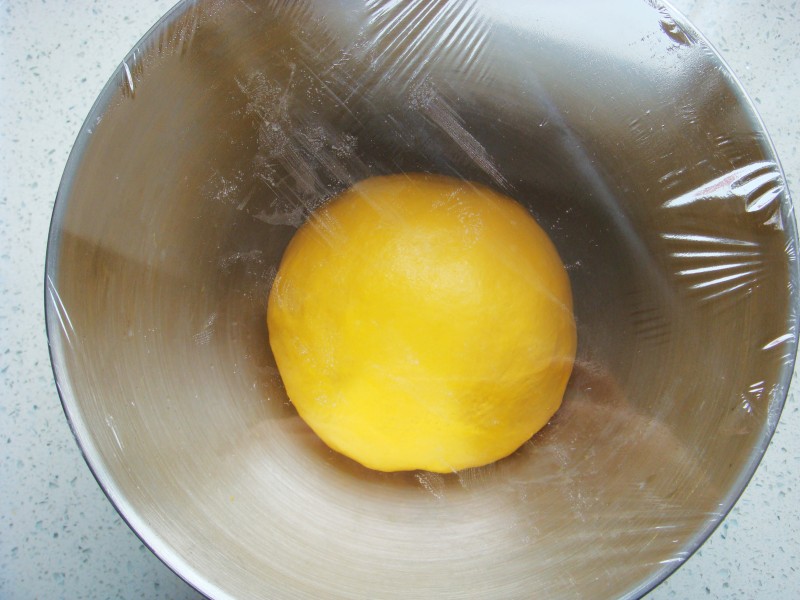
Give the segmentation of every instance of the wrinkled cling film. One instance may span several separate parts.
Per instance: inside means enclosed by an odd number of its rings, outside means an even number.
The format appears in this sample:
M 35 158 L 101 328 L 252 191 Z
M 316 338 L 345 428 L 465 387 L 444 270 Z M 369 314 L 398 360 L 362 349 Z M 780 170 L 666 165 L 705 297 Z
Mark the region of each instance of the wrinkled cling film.
M 257 597 L 266 593 L 296 597 L 631 597 L 643 593 L 687 559 L 731 507 L 766 448 L 786 395 L 797 344 L 797 247 L 794 214 L 779 164 L 757 115 L 730 73 L 700 35 L 666 4 L 652 0 L 617 0 L 604 4 L 466 0 L 198 1 L 182 2 L 127 55 L 85 123 L 65 173 L 54 213 L 45 279 L 48 330 L 57 382 L 72 428 L 98 480 L 129 523 L 168 565 L 209 597 Z M 270 351 L 263 311 L 284 249 L 299 226 L 332 197 L 371 175 L 431 172 L 486 185 L 521 202 L 553 239 L 570 277 L 580 345 L 563 406 L 547 427 L 506 460 L 450 474 L 370 472 L 329 450 L 302 422 L 288 399 Z

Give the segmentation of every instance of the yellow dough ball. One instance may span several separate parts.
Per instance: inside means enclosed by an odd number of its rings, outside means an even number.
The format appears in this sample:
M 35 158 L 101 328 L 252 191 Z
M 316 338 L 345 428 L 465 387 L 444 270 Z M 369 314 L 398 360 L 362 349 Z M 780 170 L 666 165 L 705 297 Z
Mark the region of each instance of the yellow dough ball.
M 267 316 L 270 344 L 287 392 L 299 415 L 330 447 L 368 467 L 382 471 L 425 470 L 444 473 L 487 464 L 511 454 L 549 421 L 560 405 L 572 368 L 577 344 L 569 278 L 551 240 L 520 204 L 486 187 L 442 176 L 404 174 L 370 178 L 357 184 L 313 213 L 288 244 L 269 297 Z

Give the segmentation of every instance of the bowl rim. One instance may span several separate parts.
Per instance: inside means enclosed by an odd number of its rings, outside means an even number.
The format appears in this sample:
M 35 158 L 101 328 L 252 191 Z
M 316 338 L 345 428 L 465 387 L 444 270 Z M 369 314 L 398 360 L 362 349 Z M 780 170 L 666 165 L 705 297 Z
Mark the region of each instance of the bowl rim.
M 158 33 L 166 29 L 190 9 L 207 0 L 180 0 L 154 23 L 123 58 L 102 89 L 81 126 L 68 158 L 57 190 L 47 237 L 43 287 L 44 295 L 44 314 L 50 361 L 59 398 L 72 434 L 91 473 L 120 517 L 145 546 L 168 568 L 194 590 L 206 597 L 218 599 L 233 599 L 231 595 L 211 582 L 201 573 L 144 520 L 121 492 L 106 466 L 80 414 L 71 385 L 70 375 L 64 367 L 65 350 L 61 334 L 72 327 L 58 295 L 57 275 L 62 227 L 75 177 L 92 134 L 92 129 L 116 96 L 121 85 L 130 82 L 130 67 L 136 60 L 140 47 L 147 47 Z M 760 464 L 775 432 L 789 393 L 797 355 L 800 326 L 800 264 L 796 257 L 789 256 L 789 296 L 787 325 L 792 337 L 789 341 L 789 353 L 782 367 L 776 392 L 772 396 L 761 436 L 736 480 L 719 504 L 719 508 L 676 554 L 621 597 L 627 599 L 641 598 L 662 583 L 692 556 L 722 523 L 740 498 Z M 798 246 L 797 228 L 792 200 L 784 172 L 769 133 L 750 96 L 720 53 L 709 41 L 670 0 L 647 0 L 655 8 L 663 8 L 679 27 L 709 49 L 711 60 L 716 61 L 727 77 L 740 105 L 752 119 L 753 129 L 763 133 L 761 144 L 765 153 L 778 169 L 785 186 L 779 198 L 787 240 Z

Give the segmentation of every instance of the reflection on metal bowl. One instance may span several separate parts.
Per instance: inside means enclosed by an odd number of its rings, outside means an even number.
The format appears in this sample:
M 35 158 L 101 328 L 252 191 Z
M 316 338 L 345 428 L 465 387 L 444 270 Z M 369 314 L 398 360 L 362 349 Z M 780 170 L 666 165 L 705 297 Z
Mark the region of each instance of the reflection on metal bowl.
M 67 415 L 97 480 L 135 531 L 176 572 L 207 596 L 223 598 L 628 597 L 643 594 L 686 559 L 733 505 L 765 450 L 784 403 L 797 344 L 797 277 L 795 225 L 779 165 L 762 127 L 735 80 L 694 29 L 655 2 L 615 0 L 599 11 L 588 0 L 572 3 L 353 0 L 249 3 L 202 0 L 179 4 L 126 59 L 93 108 L 70 158 L 56 204 L 47 259 L 47 318 L 54 368 Z M 433 171 L 488 184 L 526 205 L 552 237 L 571 275 L 579 337 L 578 361 L 561 410 L 548 427 L 510 457 L 492 465 L 448 475 L 372 472 L 327 449 L 296 415 L 281 386 L 264 325 L 267 294 L 284 246 L 309 212 L 342 189 L 371 174 Z

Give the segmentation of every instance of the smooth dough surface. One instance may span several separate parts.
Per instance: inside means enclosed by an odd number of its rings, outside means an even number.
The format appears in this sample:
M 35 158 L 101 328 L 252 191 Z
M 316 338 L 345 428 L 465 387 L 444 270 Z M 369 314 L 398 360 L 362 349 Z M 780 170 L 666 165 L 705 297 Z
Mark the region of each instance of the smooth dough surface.
M 286 249 L 269 297 L 267 318 L 270 343 L 288 395 L 301 417 L 329 446 L 368 467 L 384 471 L 423 469 L 438 472 L 450 472 L 491 463 L 512 453 L 548 422 L 560 405 L 575 357 L 576 333 L 568 275 L 549 237 L 520 204 L 483 186 L 442 176 L 404 174 L 365 179 L 317 210 L 298 231 Z

